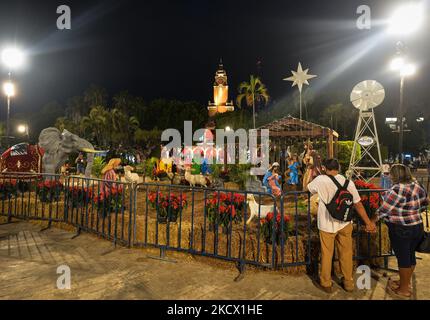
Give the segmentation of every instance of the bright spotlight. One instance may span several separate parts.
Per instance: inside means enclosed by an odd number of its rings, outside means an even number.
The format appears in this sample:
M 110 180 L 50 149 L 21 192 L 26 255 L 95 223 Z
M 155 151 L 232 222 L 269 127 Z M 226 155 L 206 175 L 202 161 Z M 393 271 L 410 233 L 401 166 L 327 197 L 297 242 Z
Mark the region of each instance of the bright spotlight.
M 419 28 L 423 21 L 423 13 L 424 11 L 422 5 L 418 3 L 411 3 L 403 6 L 397 9 L 393 14 L 389 21 L 389 32 L 395 34 L 407 34 L 411 33 L 415 31 Z
M 15 87 L 13 83 L 11 82 L 5 82 L 3 86 L 4 93 L 5 93 L 7 97 L 13 97 L 15 94 Z
M 19 125 L 17 128 L 18 132 L 22 134 L 26 133 L 26 126 L 24 125 Z
M 401 67 L 400 72 L 401 76 L 411 76 L 415 74 L 416 72 L 416 66 L 411 64 L 405 64 L 405 65 Z
M 20 67 L 23 63 L 24 61 L 24 56 L 23 54 L 19 49 L 15 48 L 8 48 L 2 51 L 2 61 L 8 68 L 12 69 Z
M 397 57 L 393 59 L 390 66 L 391 70 L 396 71 L 400 71 L 403 67 L 405 63 L 404 59 L 401 57 Z
M 226 133 L 227 132 L 233 131 L 232 130 L 228 125 L 225 129 Z

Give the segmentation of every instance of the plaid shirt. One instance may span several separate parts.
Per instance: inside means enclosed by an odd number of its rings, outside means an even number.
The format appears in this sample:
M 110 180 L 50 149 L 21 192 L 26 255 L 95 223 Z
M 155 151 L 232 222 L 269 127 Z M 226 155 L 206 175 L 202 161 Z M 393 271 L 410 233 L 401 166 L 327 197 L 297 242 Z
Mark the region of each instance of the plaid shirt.
M 421 213 L 424 212 L 429 204 L 426 191 L 417 183 L 413 183 L 409 184 L 396 184 L 390 189 L 384 197 L 383 205 L 379 209 L 379 218 L 385 218 L 385 221 L 395 224 L 399 224 L 407 226 L 422 224 L 422 220 Z

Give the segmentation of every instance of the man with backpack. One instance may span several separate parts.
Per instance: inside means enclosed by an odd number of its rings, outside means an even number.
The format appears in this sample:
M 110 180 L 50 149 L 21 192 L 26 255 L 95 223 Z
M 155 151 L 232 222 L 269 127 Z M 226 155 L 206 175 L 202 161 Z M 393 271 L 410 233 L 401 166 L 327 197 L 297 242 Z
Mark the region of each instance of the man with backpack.
M 312 194 L 318 193 L 319 198 L 318 217 L 318 227 L 320 236 L 321 250 L 321 269 L 319 287 L 327 293 L 333 293 L 331 272 L 335 244 L 339 256 L 340 268 L 343 278 L 343 287 L 347 292 L 352 292 L 355 287 L 353 279 L 353 250 L 352 233 L 353 229 L 352 220 L 353 207 L 364 222 L 366 227 L 366 231 L 372 233 L 376 232 L 376 225 L 369 218 L 361 202 L 360 196 L 353 182 L 348 180 L 343 176 L 339 174 L 340 168 L 338 160 L 334 159 L 328 159 L 323 161 L 322 169 L 324 173 L 313 180 L 307 187 L 308 191 Z

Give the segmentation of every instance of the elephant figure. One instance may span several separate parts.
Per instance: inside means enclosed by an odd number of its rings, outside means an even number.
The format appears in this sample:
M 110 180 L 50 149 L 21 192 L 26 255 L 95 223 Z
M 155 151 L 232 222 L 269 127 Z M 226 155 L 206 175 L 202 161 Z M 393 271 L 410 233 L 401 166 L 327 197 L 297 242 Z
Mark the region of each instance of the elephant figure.
M 87 153 L 87 166 L 85 172 L 85 177 L 90 178 L 94 159 L 94 154 L 102 151 L 95 151 L 93 145 L 89 142 L 66 130 L 64 130 L 62 134 L 57 128 L 47 128 L 42 131 L 39 137 L 39 146 L 44 149 L 45 152 L 42 160 L 43 168 L 43 173 L 52 174 L 57 173 L 67 160 L 72 153 L 81 152 Z

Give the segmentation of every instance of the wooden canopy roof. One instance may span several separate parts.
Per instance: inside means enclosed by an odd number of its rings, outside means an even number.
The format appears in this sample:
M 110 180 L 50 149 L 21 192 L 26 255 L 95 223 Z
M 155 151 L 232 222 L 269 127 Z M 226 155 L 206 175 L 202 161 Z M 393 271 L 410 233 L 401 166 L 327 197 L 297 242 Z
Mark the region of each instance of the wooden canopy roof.
M 258 128 L 258 130 L 269 129 L 271 137 L 279 137 L 302 138 L 333 138 L 337 139 L 340 135 L 332 129 L 310 122 L 298 119 L 291 116 L 288 116 Z

